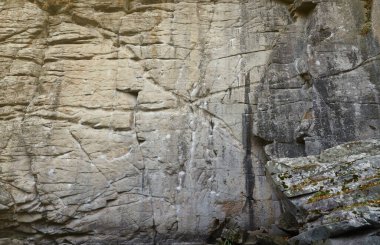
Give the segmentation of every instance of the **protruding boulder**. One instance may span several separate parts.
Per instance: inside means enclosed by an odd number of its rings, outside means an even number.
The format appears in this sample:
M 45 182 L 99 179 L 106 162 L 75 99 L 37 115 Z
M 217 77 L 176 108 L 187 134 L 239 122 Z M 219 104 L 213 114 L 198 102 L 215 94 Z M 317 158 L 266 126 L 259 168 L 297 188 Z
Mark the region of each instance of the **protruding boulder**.
M 291 207 L 289 211 L 298 221 L 302 226 L 300 230 L 301 234 L 291 239 L 291 241 L 298 241 L 302 244 L 310 244 L 314 242 L 369 228 L 379 228 L 380 222 L 380 140 L 366 140 L 346 143 L 324 151 L 320 155 L 298 158 L 289 158 L 275 159 L 268 162 L 266 167 L 274 182 L 284 199 L 285 206 Z M 288 229 L 283 224 L 280 228 Z M 287 221 L 292 220 L 288 217 Z

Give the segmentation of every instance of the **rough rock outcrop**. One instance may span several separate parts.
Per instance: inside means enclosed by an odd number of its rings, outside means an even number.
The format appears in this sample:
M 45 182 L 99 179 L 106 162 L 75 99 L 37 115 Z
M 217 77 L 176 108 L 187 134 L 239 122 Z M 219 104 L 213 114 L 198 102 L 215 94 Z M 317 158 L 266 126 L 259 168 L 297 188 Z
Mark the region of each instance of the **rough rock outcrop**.
M 345 0 L 201 0 L 0 0 L 0 237 L 6 245 L 17 240 L 35 244 L 120 244 L 153 243 L 211 239 L 221 232 L 227 221 L 248 230 L 275 223 L 282 209 L 268 182 L 263 165 L 269 157 L 293 157 L 320 153 L 324 149 L 348 141 L 379 137 L 379 70 L 380 6 L 379 1 Z
M 110 243 L 158 242 L 162 241 L 204 239 L 222 229 L 227 219 L 247 229 L 270 225 L 280 212 L 280 205 L 267 183 L 260 157 L 253 153 L 255 143 L 251 141 L 252 112 L 250 97 L 264 70 L 274 44 L 283 28 L 291 22 L 287 6 L 271 1 L 170 1 L 60 0 L 0 0 L 0 126 L 1 130 L 0 155 L 0 236 L 7 238 L 26 238 L 32 243 Z
M 313 242 L 322 241 L 332 237 L 346 236 L 350 233 L 352 234 L 356 231 L 362 231 L 356 235 L 363 235 L 365 229 L 379 234 L 371 236 L 373 241 L 380 241 L 380 140 L 371 140 L 369 141 L 360 141 L 347 143 L 324 151 L 318 156 L 311 156 L 299 158 L 285 158 L 273 160 L 267 163 L 267 169 L 273 180 L 287 202 L 287 209 L 297 220 L 303 233 L 290 239 L 291 244 L 309 244 Z M 369 240 L 364 244 L 372 244 Z M 369 235 L 367 239 L 372 239 Z
M 380 72 L 379 20 L 380 6 L 379 1 L 363 0 L 346 1 L 342 0 L 327 1 L 319 0 L 287 1 L 294 2 L 290 7 L 296 21 L 292 24 L 281 34 L 267 66 L 265 74 L 256 92 L 257 104 L 257 111 L 255 115 L 253 133 L 267 142 L 266 151 L 271 157 L 294 157 L 318 154 L 324 149 L 347 142 L 361 139 L 380 138 L 379 76 Z

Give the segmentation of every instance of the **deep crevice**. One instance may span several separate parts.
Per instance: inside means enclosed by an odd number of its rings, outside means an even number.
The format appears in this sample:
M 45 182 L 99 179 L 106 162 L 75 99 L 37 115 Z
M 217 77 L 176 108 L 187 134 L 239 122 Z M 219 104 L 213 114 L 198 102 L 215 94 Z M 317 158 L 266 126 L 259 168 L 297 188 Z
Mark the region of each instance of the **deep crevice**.
M 244 151 L 244 158 L 243 162 L 245 175 L 246 207 L 248 208 L 248 229 L 253 230 L 254 228 L 254 221 L 253 198 L 253 193 L 255 178 L 253 171 L 252 156 L 252 141 L 253 113 L 253 109 L 251 103 L 250 105 L 250 100 L 249 96 L 250 92 L 250 79 L 249 73 L 245 75 L 245 82 L 244 101 L 247 106 L 242 117 L 242 127 L 243 129 L 242 140 Z

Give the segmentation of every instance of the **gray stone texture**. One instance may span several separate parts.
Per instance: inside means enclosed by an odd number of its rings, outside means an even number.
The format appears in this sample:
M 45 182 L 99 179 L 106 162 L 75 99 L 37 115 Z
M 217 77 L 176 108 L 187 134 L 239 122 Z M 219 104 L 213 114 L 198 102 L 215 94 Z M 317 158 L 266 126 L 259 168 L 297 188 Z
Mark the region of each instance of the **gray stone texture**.
M 70 243 L 75 244 L 126 244 L 203 240 L 228 219 L 246 229 L 271 225 L 280 212 L 280 205 L 266 180 L 260 157 L 252 153 L 255 146 L 251 139 L 252 114 L 250 98 L 264 71 L 273 47 L 282 29 L 291 22 L 287 6 L 271 1 L 156 1 L 76 0 L 0 0 L 0 133 L 0 237 L 11 239 L 23 237 L 32 244 Z
M 339 0 L 332 1 L 295 1 L 291 8 L 297 20 L 282 32 L 271 55 L 270 61 L 266 67 L 266 71 L 260 85 L 256 91 L 257 111 L 254 122 L 254 134 L 271 143 L 266 146 L 266 150 L 269 155 L 275 157 L 293 157 L 318 154 L 324 149 L 346 142 L 361 139 L 376 138 L 380 137 L 379 77 L 380 73 L 379 18 L 380 9 L 378 1 L 373 1 L 372 5 L 364 5 L 367 1 L 355 0 L 351 1 Z M 304 2 L 313 2 L 315 7 L 296 9 Z M 366 24 L 371 24 L 367 33 L 363 33 Z
M 376 0 L 370 6 L 361 0 L 182 0 L 0 0 L 0 244 L 169 244 L 182 241 L 201 242 L 230 222 L 247 230 L 270 226 L 278 221 L 283 208 L 266 175 L 264 164 L 268 159 L 319 154 L 322 150 L 349 141 L 379 137 L 380 5 Z
M 331 148 L 322 152 L 319 156 L 311 156 L 300 158 L 282 158 L 267 162 L 267 170 L 281 194 L 285 196 L 284 200 L 291 216 L 297 220 L 301 234 L 290 239 L 290 244 L 328 244 L 342 244 L 356 241 L 360 239 L 367 242 L 361 244 L 372 244 L 371 241 L 378 239 L 376 244 L 380 243 L 378 230 L 380 226 L 380 150 L 380 140 L 368 140 L 351 142 Z M 322 243 L 329 238 L 333 238 L 328 243 Z M 362 231 L 373 229 L 370 233 Z M 280 223 L 280 228 L 287 228 Z M 352 236 L 352 239 L 347 239 L 347 236 Z

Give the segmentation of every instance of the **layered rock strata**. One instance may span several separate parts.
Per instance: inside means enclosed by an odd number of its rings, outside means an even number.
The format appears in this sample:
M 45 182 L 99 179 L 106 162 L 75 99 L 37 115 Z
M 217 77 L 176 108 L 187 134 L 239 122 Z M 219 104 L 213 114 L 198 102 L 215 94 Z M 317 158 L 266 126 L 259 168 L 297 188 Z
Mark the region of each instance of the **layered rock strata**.
M 348 242 L 345 238 L 350 234 L 357 232 L 356 236 L 362 236 L 362 244 L 375 244 L 379 242 L 380 216 L 380 140 L 371 140 L 369 141 L 360 141 L 347 143 L 324 151 L 319 155 L 300 158 L 283 158 L 267 162 L 268 171 L 281 194 L 285 196 L 284 200 L 288 200 L 287 209 L 298 222 L 301 234 L 290 239 L 291 244 L 310 244 L 327 240 L 328 238 L 333 237 L 332 244 L 337 241 Z

